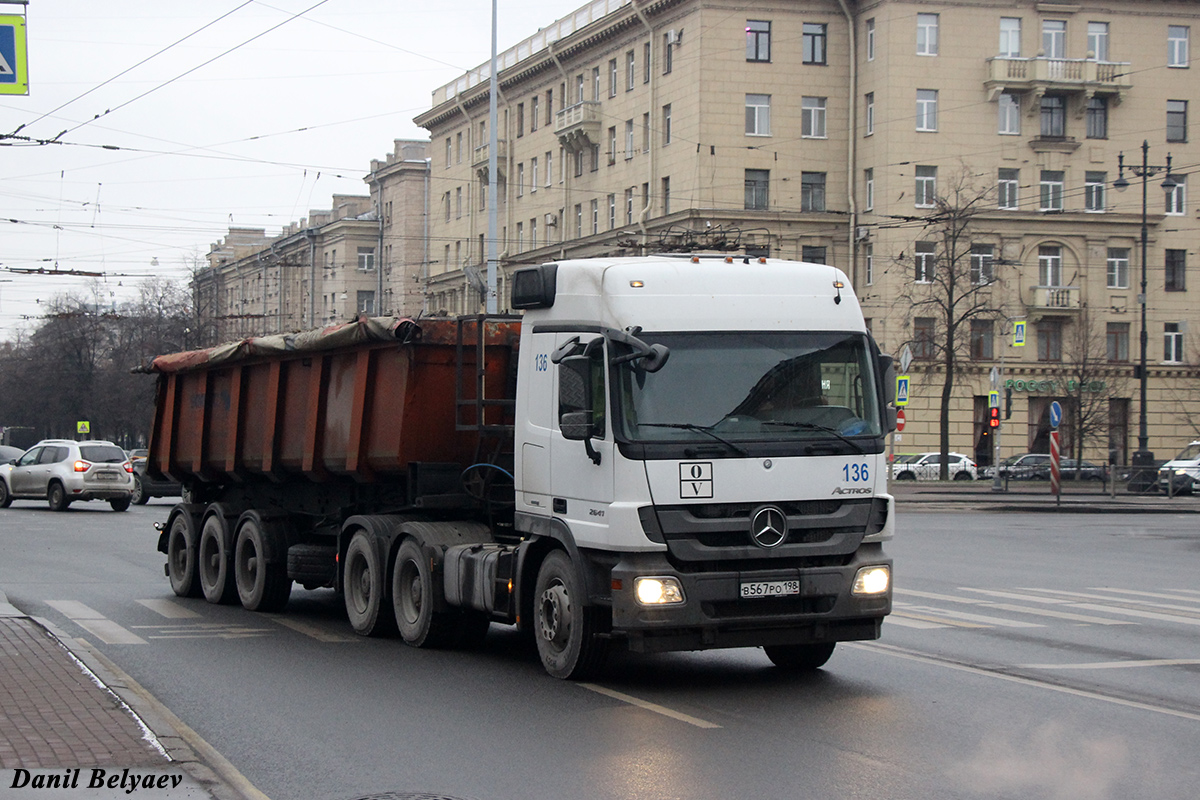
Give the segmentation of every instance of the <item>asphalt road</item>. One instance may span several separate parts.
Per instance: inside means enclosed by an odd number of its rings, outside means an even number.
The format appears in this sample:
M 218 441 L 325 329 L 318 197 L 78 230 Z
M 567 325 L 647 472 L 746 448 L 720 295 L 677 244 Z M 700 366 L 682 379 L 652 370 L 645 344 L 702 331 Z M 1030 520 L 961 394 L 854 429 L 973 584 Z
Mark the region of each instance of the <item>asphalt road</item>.
M 1190 515 L 903 513 L 889 550 L 896 560 L 896 608 L 879 642 L 840 646 L 824 670 L 806 677 L 782 675 L 757 649 L 615 658 L 603 678 L 589 685 L 545 677 L 529 642 L 495 625 L 483 647 L 470 652 L 417 651 L 394 640 L 366 640 L 352 634 L 333 592 L 295 590 L 286 614 L 268 615 L 173 597 L 150 524 L 166 517 L 167 501 L 154 501 L 118 514 L 102 504 L 78 504 L 60 515 L 28 502 L 0 511 L 0 586 L 14 605 L 94 644 L 232 762 L 258 789 L 274 800 L 353 798 L 390 792 L 425 792 L 463 798 L 826 798 L 1167 798 L 1192 794 L 1200 739 L 1200 589 L 1194 579 L 1200 556 L 1199 518 Z

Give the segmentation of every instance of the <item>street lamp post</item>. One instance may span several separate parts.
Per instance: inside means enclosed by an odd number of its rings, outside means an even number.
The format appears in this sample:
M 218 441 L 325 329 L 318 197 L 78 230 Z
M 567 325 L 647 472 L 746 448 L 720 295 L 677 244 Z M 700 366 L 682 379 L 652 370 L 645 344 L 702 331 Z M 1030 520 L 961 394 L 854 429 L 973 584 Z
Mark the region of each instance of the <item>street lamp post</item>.
M 1162 186 L 1167 193 L 1171 193 L 1177 185 L 1170 173 L 1171 155 L 1167 154 L 1166 165 L 1152 165 L 1148 163 L 1149 143 L 1144 139 L 1142 146 L 1142 160 L 1140 165 L 1131 165 L 1127 167 L 1133 175 L 1141 178 L 1142 188 L 1141 227 L 1140 235 L 1141 267 L 1140 293 L 1137 298 L 1141 308 L 1140 352 L 1138 369 L 1139 387 L 1139 417 L 1138 448 L 1131 460 L 1133 467 L 1130 488 L 1140 491 L 1148 490 L 1152 482 L 1153 453 L 1148 450 L 1147 411 L 1147 347 L 1148 341 L 1147 318 L 1147 274 L 1148 240 L 1147 206 L 1148 200 L 1148 178 L 1162 172 L 1166 173 Z M 1112 186 L 1122 192 L 1131 184 L 1124 176 L 1126 168 L 1122 151 L 1119 155 L 1119 176 Z

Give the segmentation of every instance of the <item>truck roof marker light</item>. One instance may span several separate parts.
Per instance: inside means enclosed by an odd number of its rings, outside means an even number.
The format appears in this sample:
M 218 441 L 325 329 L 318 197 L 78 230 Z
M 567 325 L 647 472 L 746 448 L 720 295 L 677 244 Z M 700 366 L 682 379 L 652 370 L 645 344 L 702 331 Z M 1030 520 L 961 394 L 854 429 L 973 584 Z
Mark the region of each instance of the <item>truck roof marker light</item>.
M 733 258 L 730 256 L 726 256 L 724 260 L 725 260 L 725 263 L 730 264 L 734 263 L 733 262 Z
M 635 288 L 644 288 L 644 282 L 640 280 L 631 280 L 629 283 L 630 287 Z
M 699 256 L 693 255 L 691 258 L 691 263 L 695 264 L 700 262 L 700 260 Z
M 840 304 L 841 300 L 840 292 L 842 288 L 846 288 L 844 282 L 838 280 L 833 281 L 833 287 L 836 289 L 835 304 Z

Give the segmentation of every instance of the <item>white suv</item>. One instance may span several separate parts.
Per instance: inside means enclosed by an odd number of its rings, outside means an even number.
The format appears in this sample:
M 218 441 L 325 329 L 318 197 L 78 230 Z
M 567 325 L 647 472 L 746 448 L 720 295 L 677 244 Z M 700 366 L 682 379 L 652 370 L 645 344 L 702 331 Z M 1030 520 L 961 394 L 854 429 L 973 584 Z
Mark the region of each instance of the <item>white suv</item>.
M 907 456 L 898 459 L 892 466 L 892 477 L 896 480 L 936 480 L 940 478 L 941 455 L 937 451 Z M 961 453 L 947 453 L 948 476 L 954 480 L 975 480 L 977 476 L 977 466 L 973 460 Z
M 60 439 L 48 439 L 40 442 L 13 461 L 0 467 L 0 508 L 7 508 L 14 499 L 46 499 L 53 511 L 64 511 L 72 502 L 87 500 L 107 500 L 114 511 L 124 511 L 129 507 L 134 486 L 131 463 L 123 450 L 113 443 L 105 441 L 79 441 Z

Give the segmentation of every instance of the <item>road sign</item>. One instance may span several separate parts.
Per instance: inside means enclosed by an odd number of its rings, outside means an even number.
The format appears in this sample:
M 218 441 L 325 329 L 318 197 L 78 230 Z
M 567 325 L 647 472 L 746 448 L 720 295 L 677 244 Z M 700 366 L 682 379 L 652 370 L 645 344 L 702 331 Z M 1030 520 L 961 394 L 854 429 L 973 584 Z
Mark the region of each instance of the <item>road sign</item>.
M 905 413 L 903 409 L 899 409 L 897 412 L 896 423 L 896 429 L 899 433 L 904 430 L 906 419 Z
M 990 371 L 990 385 L 991 389 L 998 389 L 999 387 L 1000 374 L 997 366 L 993 366 Z
M 1050 420 L 1051 429 L 1057 429 L 1061 421 L 1062 413 L 1062 409 L 1060 403 L 1057 401 L 1053 401 L 1050 406 L 1049 416 Z
M 0 94 L 19 95 L 27 95 L 29 90 L 26 45 L 26 25 L 24 16 L 14 15 L 0 15 Z
M 902 375 L 897 377 L 895 405 L 899 407 L 909 404 L 909 396 L 910 376 L 906 375 Z
M 907 374 L 913 358 L 910 346 L 906 343 L 902 349 L 900 359 L 900 371 Z
M 1018 320 L 1014 321 L 1013 336 L 1013 346 L 1017 347 L 1021 347 L 1025 346 L 1026 340 L 1026 320 Z
M 999 391 L 989 391 L 989 408 L 999 408 L 1000 404 Z
M 77 421 L 77 434 L 84 435 L 90 434 L 90 421 Z

